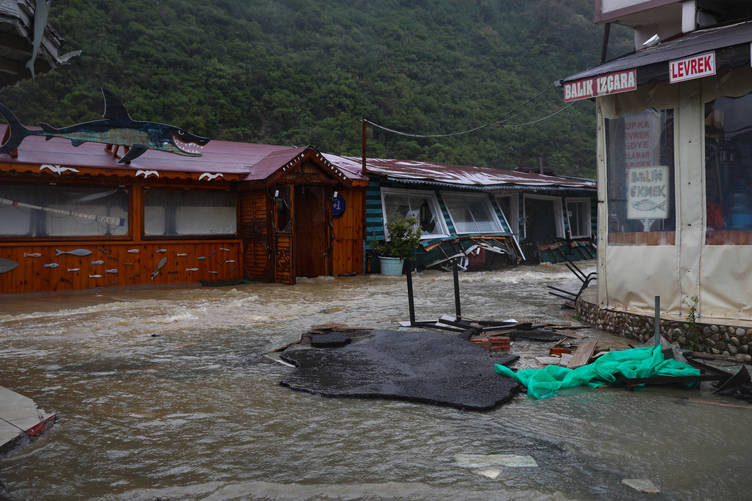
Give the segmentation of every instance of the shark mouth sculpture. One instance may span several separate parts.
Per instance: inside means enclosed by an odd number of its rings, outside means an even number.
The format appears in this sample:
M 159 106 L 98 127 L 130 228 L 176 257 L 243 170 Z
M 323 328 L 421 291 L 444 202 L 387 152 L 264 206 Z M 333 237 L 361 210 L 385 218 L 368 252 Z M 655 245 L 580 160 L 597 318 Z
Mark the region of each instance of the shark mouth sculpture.
M 41 130 L 30 130 L 22 125 L 10 109 L 0 103 L 0 112 L 9 124 L 10 135 L 6 143 L 0 146 L 0 154 L 16 150 L 25 137 L 33 135 L 42 136 L 49 140 L 55 137 L 69 139 L 74 147 L 90 142 L 127 146 L 130 151 L 119 160 L 120 163 L 128 163 L 149 150 L 165 151 L 180 155 L 198 157 L 209 139 L 188 132 L 178 127 L 154 122 L 134 121 L 129 115 L 119 98 L 102 88 L 105 104 L 103 119 L 79 124 L 63 128 L 57 128 L 45 123 L 40 124 Z

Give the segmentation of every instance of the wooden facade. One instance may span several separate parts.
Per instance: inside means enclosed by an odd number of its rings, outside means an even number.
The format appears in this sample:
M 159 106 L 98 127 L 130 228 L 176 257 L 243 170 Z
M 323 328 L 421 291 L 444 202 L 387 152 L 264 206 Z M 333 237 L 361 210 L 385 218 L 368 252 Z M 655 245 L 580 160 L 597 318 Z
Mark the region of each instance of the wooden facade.
M 103 214 L 102 207 L 60 205 L 55 199 L 57 192 L 85 193 L 79 199 L 96 199 L 118 191 L 124 207 L 118 232 L 84 236 L 71 233 L 39 232 L 31 216 L 24 224 L 0 223 L 0 293 L 20 293 L 75 290 L 102 287 L 236 281 L 246 279 L 294 284 L 297 276 L 310 276 L 352 274 L 363 272 L 362 212 L 366 180 L 332 166 L 313 148 L 295 148 L 220 142 L 213 153 L 209 147 L 197 166 L 196 160 L 149 152 L 133 166 L 117 164 L 117 158 L 100 145 L 84 145 L 74 148 L 66 141 L 39 142 L 32 138 L 19 149 L 18 157 L 0 156 L 0 215 L 9 218 L 18 212 L 43 214 L 49 219 L 71 218 L 110 223 L 114 218 Z M 176 216 L 168 217 L 172 201 L 154 207 L 162 193 L 178 199 L 187 195 L 196 206 L 187 207 L 181 219 L 197 233 L 175 230 Z M 338 218 L 331 213 L 335 193 L 346 202 L 347 208 Z M 232 200 L 233 206 L 216 208 L 204 201 L 219 197 Z M 214 210 L 218 216 L 206 218 L 207 228 L 200 227 L 205 214 Z M 235 156 L 228 167 L 228 152 Z

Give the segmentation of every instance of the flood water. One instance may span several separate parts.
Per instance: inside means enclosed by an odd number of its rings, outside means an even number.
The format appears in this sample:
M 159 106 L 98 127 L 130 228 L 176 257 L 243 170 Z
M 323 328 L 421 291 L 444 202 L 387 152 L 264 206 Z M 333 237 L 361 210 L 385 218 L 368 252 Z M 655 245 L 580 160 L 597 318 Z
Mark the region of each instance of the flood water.
M 313 324 L 340 322 L 355 326 L 393 328 L 408 316 L 404 279 L 378 276 L 302 279 L 296 286 L 257 284 L 217 288 L 194 287 L 144 290 L 102 290 L 66 295 L 0 298 L 0 384 L 33 398 L 42 409 L 58 412 L 59 422 L 41 438 L 0 457 L 0 479 L 13 499 L 431 499 L 745 499 L 752 497 L 752 409 L 707 404 L 716 401 L 707 391 L 651 388 L 631 392 L 621 389 L 572 389 L 545 401 L 532 401 L 523 394 L 495 410 L 481 413 L 389 400 L 329 399 L 289 390 L 278 384 L 291 369 L 262 357 L 266 350 L 292 341 Z M 563 267 L 547 265 L 502 271 L 460 274 L 464 318 L 515 319 L 559 324 L 573 322 L 559 307 L 561 301 L 547 294 L 545 284 L 573 290 L 579 283 Z M 452 273 L 425 272 L 415 278 L 417 319 L 422 320 L 453 313 Z M 532 455 L 539 467 L 503 467 L 495 480 L 456 464 L 457 454 L 494 454 Z M 648 478 L 661 489 L 661 494 L 646 496 L 620 483 L 624 478 Z M 626 346 L 626 341 L 601 334 L 617 346 Z

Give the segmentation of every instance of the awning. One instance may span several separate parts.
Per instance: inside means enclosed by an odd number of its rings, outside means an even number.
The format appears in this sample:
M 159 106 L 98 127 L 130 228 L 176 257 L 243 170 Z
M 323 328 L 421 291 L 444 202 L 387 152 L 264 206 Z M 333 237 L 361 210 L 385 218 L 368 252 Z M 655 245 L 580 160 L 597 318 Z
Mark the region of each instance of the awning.
M 563 78 L 562 83 L 573 82 L 612 74 L 620 76 L 632 70 L 636 71 L 634 82 L 637 86 L 651 82 L 669 80 L 669 66 L 667 62 L 710 51 L 717 50 L 717 69 L 750 64 L 750 48 L 749 44 L 752 40 L 752 20 L 730 25 L 699 30 L 636 52 L 573 75 Z M 599 93 L 596 89 L 595 95 L 609 94 L 614 92 Z M 632 86 L 618 91 L 634 90 Z

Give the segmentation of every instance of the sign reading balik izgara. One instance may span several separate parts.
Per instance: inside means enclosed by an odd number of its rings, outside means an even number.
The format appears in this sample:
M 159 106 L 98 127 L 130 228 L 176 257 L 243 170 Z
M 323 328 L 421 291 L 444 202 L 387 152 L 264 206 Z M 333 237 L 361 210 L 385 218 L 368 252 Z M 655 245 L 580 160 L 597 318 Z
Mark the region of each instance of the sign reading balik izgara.
M 567 102 L 593 98 L 601 96 L 636 90 L 637 89 L 636 78 L 636 69 L 621 71 L 564 83 L 564 101 Z

